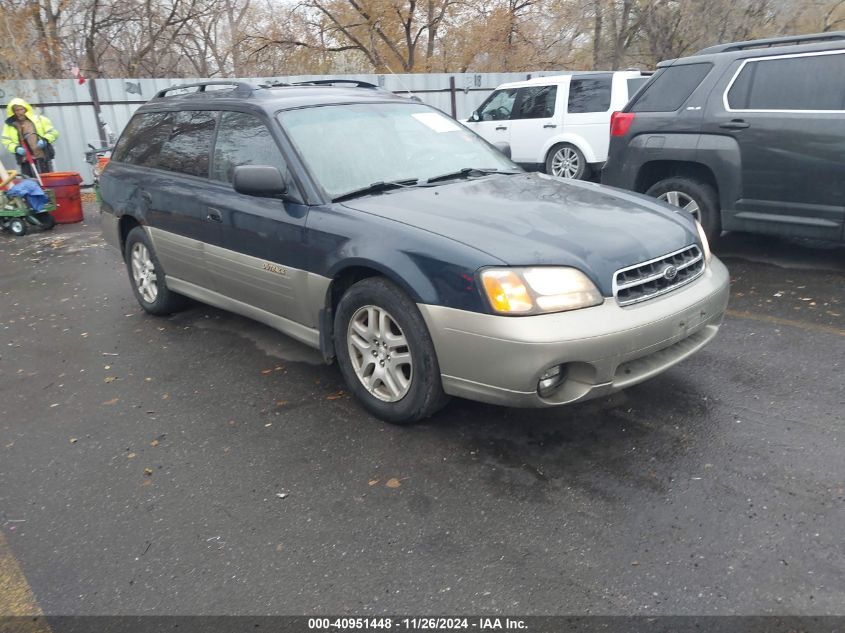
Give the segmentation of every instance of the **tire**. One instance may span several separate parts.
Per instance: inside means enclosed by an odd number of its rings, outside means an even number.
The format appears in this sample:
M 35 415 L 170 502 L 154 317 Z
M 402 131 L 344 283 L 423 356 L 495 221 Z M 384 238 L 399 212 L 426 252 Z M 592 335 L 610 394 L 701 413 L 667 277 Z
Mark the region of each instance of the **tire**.
M 52 214 L 48 212 L 40 213 L 35 216 L 37 221 L 43 230 L 52 230 L 56 225 L 56 221 Z
M 550 175 L 561 177 L 566 179 L 583 180 L 588 178 L 590 174 L 590 168 L 582 152 L 575 146 L 571 144 L 566 143 L 553 146 L 549 152 L 546 159 L 545 172 Z
M 335 316 L 333 332 L 338 363 L 347 386 L 369 412 L 382 420 L 396 424 L 409 424 L 429 417 L 445 405 L 448 400 L 442 388 L 439 366 L 433 344 L 425 323 L 415 303 L 394 284 L 384 278 L 374 277 L 360 281 L 348 289 L 339 301 Z
M 13 218 L 9 223 L 8 227 L 11 233 L 16 236 L 22 236 L 26 235 L 28 231 L 28 227 L 26 222 L 24 218 Z
M 142 227 L 138 226 L 131 230 L 126 239 L 124 257 L 131 285 L 137 301 L 146 312 L 155 315 L 167 315 L 184 307 L 187 302 L 186 298 L 169 290 L 164 282 L 164 272 L 158 260 L 151 242 Z
M 717 193 L 711 185 L 695 179 L 686 177 L 672 177 L 657 182 L 648 189 L 646 194 L 689 211 L 701 224 L 708 239 L 711 244 L 715 243 L 721 232 L 720 207 Z

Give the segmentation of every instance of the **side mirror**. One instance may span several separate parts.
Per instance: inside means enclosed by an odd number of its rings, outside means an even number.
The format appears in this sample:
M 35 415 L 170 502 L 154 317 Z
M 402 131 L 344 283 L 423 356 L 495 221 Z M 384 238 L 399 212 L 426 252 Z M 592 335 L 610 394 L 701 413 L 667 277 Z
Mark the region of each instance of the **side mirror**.
M 498 150 L 508 158 L 511 159 L 511 148 L 509 144 L 504 142 L 498 142 L 493 144 L 496 149 Z
M 476 122 L 480 121 L 480 117 L 477 111 L 473 111 L 470 116 L 470 121 L 475 122 Z
M 252 196 L 277 198 L 283 196 L 287 191 L 284 176 L 277 167 L 265 165 L 244 165 L 235 167 L 233 177 L 233 188 L 239 193 Z

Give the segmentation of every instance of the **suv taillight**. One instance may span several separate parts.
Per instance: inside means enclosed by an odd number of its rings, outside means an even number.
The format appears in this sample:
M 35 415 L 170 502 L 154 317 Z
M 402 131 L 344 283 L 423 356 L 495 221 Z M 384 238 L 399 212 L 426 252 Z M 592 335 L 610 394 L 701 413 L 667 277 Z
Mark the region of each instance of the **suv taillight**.
M 634 113 L 628 112 L 621 112 L 617 111 L 612 113 L 611 118 L 610 130 L 611 136 L 624 136 L 628 131 L 634 119 Z

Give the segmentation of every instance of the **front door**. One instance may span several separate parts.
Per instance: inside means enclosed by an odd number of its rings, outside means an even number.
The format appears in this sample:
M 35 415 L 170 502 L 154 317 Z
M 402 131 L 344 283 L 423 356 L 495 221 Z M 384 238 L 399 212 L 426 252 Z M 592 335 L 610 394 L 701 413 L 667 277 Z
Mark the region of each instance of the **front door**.
M 243 165 L 271 165 L 286 173 L 283 156 L 267 125 L 255 115 L 237 112 L 224 112 L 221 117 L 212 161 L 209 213 L 219 217 L 223 235 L 222 248 L 209 249 L 206 254 L 206 261 L 217 291 L 228 298 L 269 313 L 314 327 L 303 299 L 303 286 L 307 283 L 303 238 L 307 206 L 277 199 L 248 196 L 235 192 L 232 186 L 234 168 Z
M 510 143 L 511 138 L 510 131 L 510 120 L 517 93 L 517 88 L 495 90 L 476 112 L 474 117 L 465 124 L 490 143 Z

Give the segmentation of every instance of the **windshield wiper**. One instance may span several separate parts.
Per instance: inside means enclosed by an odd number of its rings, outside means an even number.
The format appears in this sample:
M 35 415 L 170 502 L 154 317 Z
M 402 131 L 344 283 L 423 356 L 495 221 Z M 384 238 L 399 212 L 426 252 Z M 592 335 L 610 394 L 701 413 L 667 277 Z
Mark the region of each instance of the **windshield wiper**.
M 364 187 L 350 191 L 333 198 L 333 202 L 338 202 L 370 194 L 382 192 L 398 188 L 403 188 L 413 186 L 419 183 L 417 179 L 412 178 L 410 179 L 391 181 L 378 181 Z
M 419 184 L 421 185 L 453 179 L 464 178 L 468 178 L 474 176 L 482 176 L 496 173 L 503 174 L 517 174 L 522 172 L 511 170 L 505 170 L 482 168 L 467 167 L 456 171 L 447 173 L 420 180 Z

